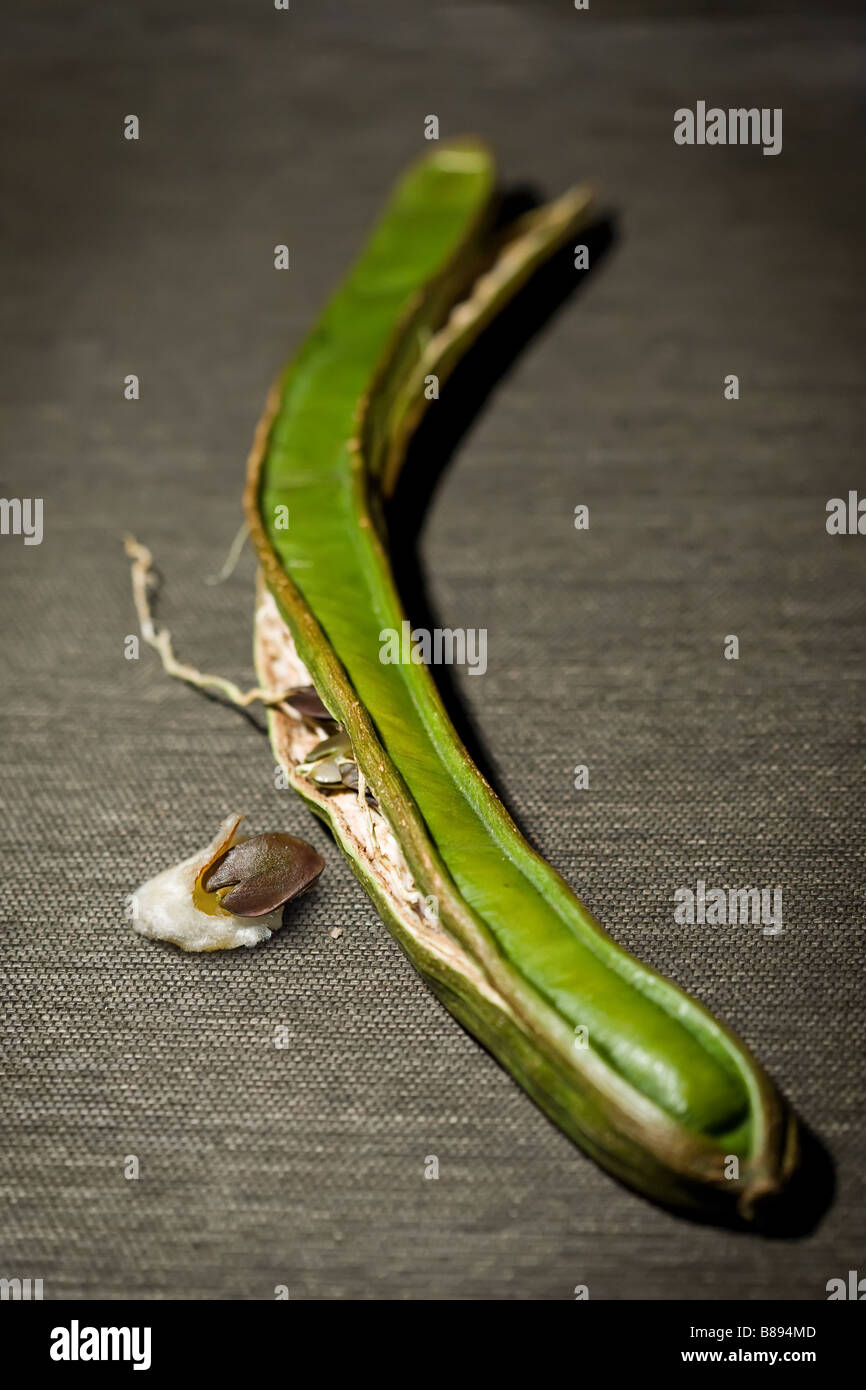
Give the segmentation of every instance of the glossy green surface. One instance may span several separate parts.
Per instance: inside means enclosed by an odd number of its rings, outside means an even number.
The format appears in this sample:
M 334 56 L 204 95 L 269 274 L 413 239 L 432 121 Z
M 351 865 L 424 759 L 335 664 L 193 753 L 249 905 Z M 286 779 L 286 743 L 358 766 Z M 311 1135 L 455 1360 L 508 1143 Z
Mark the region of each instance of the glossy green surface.
M 487 232 L 494 169 L 485 147 L 468 142 L 438 148 L 412 168 L 398 187 L 363 254 L 284 376 L 261 472 L 260 511 L 271 547 L 321 627 L 407 789 L 458 895 L 490 936 L 525 998 L 539 1000 L 539 1032 L 548 1009 L 572 1029 L 586 1027 L 592 1056 L 684 1129 L 711 1141 L 715 1151 L 751 1154 L 763 1142 L 770 1120 L 760 1112 L 766 1079 L 755 1074 L 746 1051 L 698 1005 L 618 948 L 562 880 L 525 842 L 466 755 L 442 707 L 427 667 L 381 663 L 382 632 L 399 629 L 404 617 L 368 504 L 387 439 L 387 410 L 375 411 L 377 395 L 393 398 L 469 271 Z M 281 506 L 289 509 L 289 529 L 275 525 Z M 511 1066 L 526 1084 L 524 1064 Z

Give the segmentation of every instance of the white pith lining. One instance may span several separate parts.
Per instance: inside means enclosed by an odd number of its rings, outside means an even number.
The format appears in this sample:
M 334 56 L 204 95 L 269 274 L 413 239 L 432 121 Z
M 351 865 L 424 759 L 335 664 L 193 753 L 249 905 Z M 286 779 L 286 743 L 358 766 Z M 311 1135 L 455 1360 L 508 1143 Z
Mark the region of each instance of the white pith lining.
M 327 736 L 328 729 L 314 730 L 300 717 L 273 707 L 270 712 L 273 751 L 292 785 L 325 808 L 339 838 L 363 864 L 379 886 L 407 932 L 427 950 L 464 977 L 502 1011 L 511 1015 L 511 1010 L 472 958 L 441 928 L 435 912 L 417 888 L 396 837 L 381 809 L 368 806 L 359 794 L 347 788 L 328 793 L 321 791 L 309 778 L 297 772 L 298 765 L 305 762 L 314 746 Z M 289 689 L 312 684 L 309 673 L 298 653 L 293 638 L 269 590 L 259 582 L 255 620 L 255 663 L 261 679 L 273 689 Z

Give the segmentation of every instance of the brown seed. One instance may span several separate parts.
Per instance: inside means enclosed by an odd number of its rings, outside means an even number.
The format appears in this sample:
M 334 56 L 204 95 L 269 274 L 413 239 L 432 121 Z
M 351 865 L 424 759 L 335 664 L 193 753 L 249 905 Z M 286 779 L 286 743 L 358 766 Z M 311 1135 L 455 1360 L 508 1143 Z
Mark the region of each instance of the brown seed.
M 220 900 L 222 907 L 236 915 L 252 917 L 266 915 L 305 891 L 316 881 L 326 864 L 312 846 L 297 837 L 281 833 L 270 833 L 240 842 L 229 849 L 207 872 L 202 880 L 202 886 L 208 893 L 235 884 Z
M 299 687 L 286 696 L 286 702 L 291 705 L 293 709 L 305 719 L 320 724 L 333 724 L 337 722 L 323 703 L 317 693 L 314 686 L 310 685 L 305 687 Z
M 341 767 L 341 778 L 343 786 L 357 792 L 359 788 L 359 771 L 356 763 L 344 763 Z M 368 803 L 378 810 L 378 803 L 372 791 L 368 787 L 366 790 L 366 799 Z

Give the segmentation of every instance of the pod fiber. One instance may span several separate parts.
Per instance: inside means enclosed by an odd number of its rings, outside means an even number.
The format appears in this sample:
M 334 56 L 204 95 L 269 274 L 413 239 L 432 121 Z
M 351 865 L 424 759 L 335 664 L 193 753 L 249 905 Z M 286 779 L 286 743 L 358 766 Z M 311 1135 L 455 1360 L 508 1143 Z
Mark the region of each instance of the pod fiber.
M 591 194 L 580 187 L 503 229 L 497 226 L 494 165 L 484 144 L 468 139 L 436 147 L 403 175 L 359 259 L 271 393 L 250 456 L 245 503 L 261 571 L 255 658 L 263 682 L 311 679 L 327 709 L 345 728 L 360 772 L 378 804 L 372 812 L 351 790 L 328 796 L 301 771 L 311 737 L 279 707 L 268 712 L 272 744 L 291 782 L 331 829 L 390 929 L 451 1012 L 490 1050 L 555 1122 L 605 1168 L 636 1189 L 668 1205 L 753 1216 L 758 1200 L 781 1189 L 797 1161 L 796 1123 L 765 1072 L 741 1042 L 695 1001 L 617 946 L 559 875 L 529 846 L 461 744 L 425 664 L 382 664 L 380 633 L 400 629 L 404 616 L 389 565 L 383 503 L 394 488 L 409 438 L 428 404 L 424 383 L 431 373 L 443 381 L 468 347 L 540 264 L 590 221 Z

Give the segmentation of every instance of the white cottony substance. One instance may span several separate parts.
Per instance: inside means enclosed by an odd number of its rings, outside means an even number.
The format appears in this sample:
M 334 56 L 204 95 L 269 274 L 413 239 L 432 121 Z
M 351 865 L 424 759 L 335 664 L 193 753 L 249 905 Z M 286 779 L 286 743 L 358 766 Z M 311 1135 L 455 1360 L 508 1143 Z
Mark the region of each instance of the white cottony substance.
M 240 839 L 236 832 L 242 816 L 228 815 L 210 844 L 186 860 L 165 870 L 141 886 L 132 896 L 132 924 L 135 930 L 152 938 L 168 941 L 187 951 L 196 952 L 251 947 L 268 938 L 282 923 L 282 907 L 265 916 L 253 918 L 237 916 L 221 908 L 216 893 L 205 893 L 198 881 L 210 865 Z

